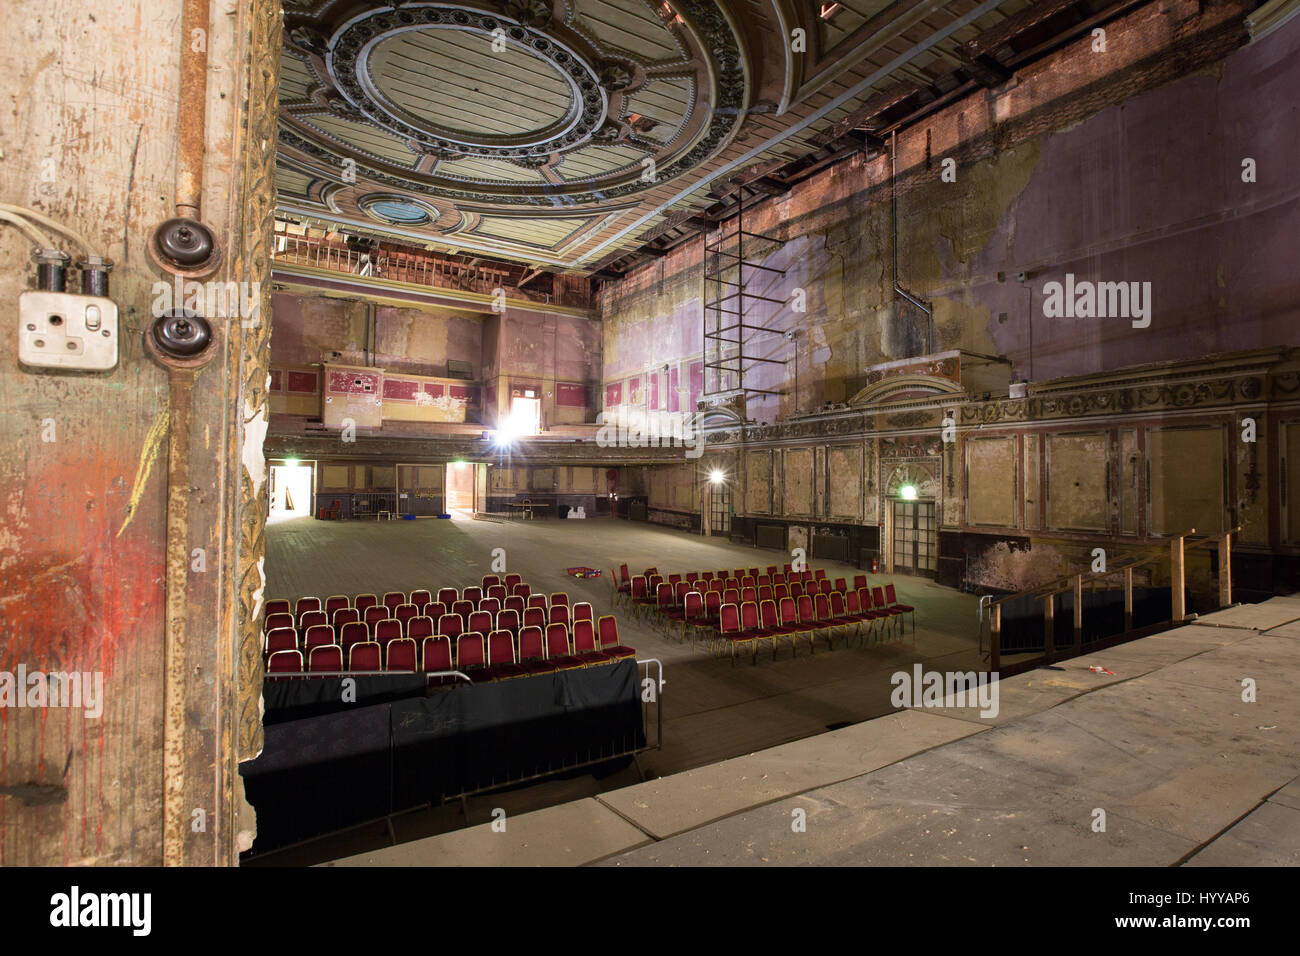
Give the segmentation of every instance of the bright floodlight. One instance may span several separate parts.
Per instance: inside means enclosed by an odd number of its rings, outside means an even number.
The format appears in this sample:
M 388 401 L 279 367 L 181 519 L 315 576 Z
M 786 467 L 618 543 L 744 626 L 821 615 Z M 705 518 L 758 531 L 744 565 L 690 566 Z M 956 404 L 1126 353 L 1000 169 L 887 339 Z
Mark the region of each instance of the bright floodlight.
M 917 489 L 914 485 L 905 485 L 900 488 L 900 495 L 903 500 L 916 500 L 917 496 Z
M 725 474 L 719 469 L 713 469 L 710 474 L 710 482 L 714 484 L 722 483 Z

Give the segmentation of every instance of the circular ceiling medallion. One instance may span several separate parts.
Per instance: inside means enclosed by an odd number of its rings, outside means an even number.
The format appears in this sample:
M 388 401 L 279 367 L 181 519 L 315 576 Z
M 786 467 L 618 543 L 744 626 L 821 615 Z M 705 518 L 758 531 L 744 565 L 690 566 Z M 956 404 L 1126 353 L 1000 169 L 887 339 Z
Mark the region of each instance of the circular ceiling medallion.
M 426 225 L 438 218 L 438 212 L 430 206 L 403 196 L 381 194 L 364 197 L 357 203 L 365 213 L 376 220 L 395 225 L 411 226 Z
M 334 35 L 324 62 L 337 89 L 365 118 L 430 153 L 520 159 L 569 148 L 590 138 L 605 120 L 608 102 L 594 66 L 555 39 L 503 18 L 467 9 L 431 5 L 369 11 L 347 22 Z

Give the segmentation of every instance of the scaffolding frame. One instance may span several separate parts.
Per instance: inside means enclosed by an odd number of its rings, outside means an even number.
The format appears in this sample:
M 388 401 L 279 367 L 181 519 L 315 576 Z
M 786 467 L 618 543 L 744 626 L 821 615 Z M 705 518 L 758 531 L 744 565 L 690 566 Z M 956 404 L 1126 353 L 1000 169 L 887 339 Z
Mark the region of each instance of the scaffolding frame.
M 783 390 L 763 389 L 745 386 L 745 373 L 756 364 L 786 365 L 788 360 L 746 355 L 746 343 L 751 334 L 784 334 L 784 330 L 751 322 L 754 304 L 762 302 L 784 305 L 786 301 L 747 290 L 754 276 L 765 273 L 784 276 L 786 271 L 746 257 L 746 239 L 750 240 L 751 255 L 756 241 L 775 246 L 783 245 L 783 241 L 764 234 L 745 231 L 744 226 L 744 187 L 739 192 L 734 228 L 729 231 L 727 223 L 720 226 L 721 235 L 715 239 L 706 239 L 704 250 L 703 342 L 704 372 L 704 395 L 715 395 L 739 391 L 743 394 L 784 394 Z

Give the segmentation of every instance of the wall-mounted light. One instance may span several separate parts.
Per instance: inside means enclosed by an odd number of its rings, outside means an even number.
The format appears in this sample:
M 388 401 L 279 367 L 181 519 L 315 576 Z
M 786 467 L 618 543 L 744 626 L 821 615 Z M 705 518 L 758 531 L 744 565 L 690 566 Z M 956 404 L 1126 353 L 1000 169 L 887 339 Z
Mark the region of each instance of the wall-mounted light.
M 901 487 L 899 490 L 900 497 L 904 500 L 911 501 L 916 500 L 918 492 L 916 486 L 909 484 Z
M 724 480 L 725 476 L 723 471 L 715 468 L 710 472 L 709 481 L 714 484 L 721 484 Z

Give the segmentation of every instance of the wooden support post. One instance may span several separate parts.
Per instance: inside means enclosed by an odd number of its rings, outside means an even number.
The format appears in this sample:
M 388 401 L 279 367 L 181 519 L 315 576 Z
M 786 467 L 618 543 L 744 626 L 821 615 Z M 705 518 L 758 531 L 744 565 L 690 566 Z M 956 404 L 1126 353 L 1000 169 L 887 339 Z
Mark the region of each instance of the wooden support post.
M 1219 539 L 1218 546 L 1219 580 L 1219 601 L 1220 607 L 1226 607 L 1232 604 L 1231 557 L 1230 533 L 1224 535 Z
M 1133 568 L 1124 568 L 1124 600 L 1125 632 L 1133 629 Z
M 1074 576 L 1074 614 L 1073 627 L 1074 633 L 1074 652 L 1077 656 L 1081 652 L 1082 638 L 1083 599 L 1082 574 Z
M 1171 581 L 1172 621 L 1176 623 L 1182 622 L 1186 616 L 1185 599 L 1185 563 L 1184 536 L 1177 536 L 1171 543 Z
M 1049 662 L 1054 659 L 1055 654 L 1054 637 L 1054 628 L 1055 594 L 1048 594 L 1044 600 L 1044 621 L 1045 651 L 1046 657 Z
M 1001 606 L 995 604 L 990 607 L 990 633 L 991 638 L 990 651 L 990 673 L 997 673 L 1000 669 L 1000 643 L 1001 621 Z

